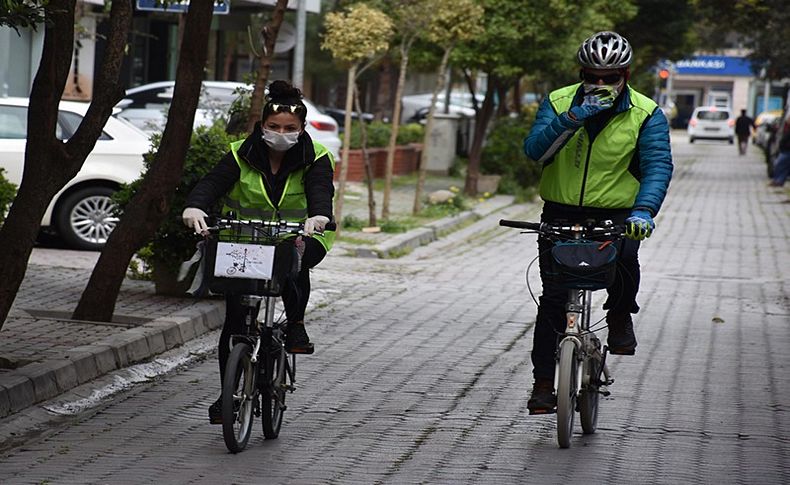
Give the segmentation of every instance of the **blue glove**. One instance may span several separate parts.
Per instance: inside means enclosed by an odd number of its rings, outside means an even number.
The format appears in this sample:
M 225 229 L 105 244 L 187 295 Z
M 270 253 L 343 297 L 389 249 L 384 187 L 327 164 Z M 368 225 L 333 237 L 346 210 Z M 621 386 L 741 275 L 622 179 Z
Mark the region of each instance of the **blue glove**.
M 650 237 L 655 227 L 655 224 L 650 213 L 646 210 L 642 209 L 635 209 L 632 212 L 630 217 L 626 219 L 625 224 L 626 222 L 625 236 L 630 239 L 640 241 Z
M 581 122 L 603 111 L 612 107 L 617 95 L 616 91 L 611 86 L 603 85 L 583 97 L 583 101 L 581 105 L 572 107 L 569 111 L 570 118 L 575 121 Z

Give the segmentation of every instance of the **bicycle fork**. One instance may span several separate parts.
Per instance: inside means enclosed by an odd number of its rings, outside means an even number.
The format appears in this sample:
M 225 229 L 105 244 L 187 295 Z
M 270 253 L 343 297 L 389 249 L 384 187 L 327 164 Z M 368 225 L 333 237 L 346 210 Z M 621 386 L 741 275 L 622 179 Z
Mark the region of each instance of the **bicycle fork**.
M 572 341 L 576 350 L 576 354 L 579 365 L 576 366 L 576 373 L 577 393 L 581 391 L 583 386 L 592 386 L 599 392 L 605 396 L 610 395 L 607 386 L 613 383 L 606 365 L 606 357 L 608 353 L 605 348 L 602 352 L 600 344 L 595 336 L 590 334 L 590 323 L 592 291 L 572 289 L 568 291 L 568 301 L 566 305 L 566 329 L 558 347 L 562 348 L 562 343 L 567 340 Z M 584 376 L 585 369 L 584 361 L 589 358 L 600 358 L 600 364 L 595 375 Z M 559 359 L 555 368 L 554 388 L 558 389 L 559 367 Z

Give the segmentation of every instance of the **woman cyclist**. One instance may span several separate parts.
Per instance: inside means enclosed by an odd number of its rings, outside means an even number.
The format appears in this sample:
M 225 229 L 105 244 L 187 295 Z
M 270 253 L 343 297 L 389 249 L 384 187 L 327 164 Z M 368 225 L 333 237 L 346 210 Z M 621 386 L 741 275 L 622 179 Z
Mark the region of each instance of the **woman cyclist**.
M 223 204 L 223 212 L 233 211 L 240 220 L 285 220 L 304 223 L 304 233 L 310 237 L 286 239 L 280 245 L 294 245 L 302 255 L 299 275 L 283 286 L 282 295 L 287 320 L 285 349 L 293 353 L 313 353 L 313 348 L 304 325 L 304 315 L 310 292 L 309 270 L 322 261 L 334 240 L 332 217 L 334 158 L 324 146 L 312 140 L 305 130 L 306 110 L 301 91 L 281 79 L 271 83 L 260 121 L 245 140 L 232 143 L 229 151 L 212 170 L 197 184 L 189 195 L 182 216 L 184 224 L 201 234 L 207 234 L 206 214 L 220 200 Z M 226 315 L 218 346 L 219 371 L 221 381 L 229 354 L 231 335 L 240 333 L 245 311 L 237 294 L 226 294 Z M 219 399 L 209 407 L 209 419 L 212 424 L 221 424 L 221 405 Z

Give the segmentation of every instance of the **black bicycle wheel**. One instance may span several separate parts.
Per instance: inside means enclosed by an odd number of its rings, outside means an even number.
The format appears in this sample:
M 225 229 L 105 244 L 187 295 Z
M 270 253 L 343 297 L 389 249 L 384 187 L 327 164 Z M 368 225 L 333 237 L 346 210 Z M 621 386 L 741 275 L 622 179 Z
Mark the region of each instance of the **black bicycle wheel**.
M 251 361 L 251 348 L 249 344 L 239 343 L 234 346 L 228 359 L 223 380 L 222 399 L 222 420 L 223 436 L 226 446 L 233 454 L 243 450 L 246 446 L 250 437 L 253 420 L 254 405 L 257 398 L 255 378 L 255 367 Z
M 266 439 L 274 439 L 278 437 L 282 425 L 283 413 L 285 411 L 287 354 L 280 345 L 267 348 L 262 357 L 263 373 L 263 378 L 261 390 L 261 410 L 264 435 Z
M 570 441 L 573 429 L 576 399 L 576 395 L 578 387 L 577 380 L 577 368 L 578 364 L 576 356 L 576 347 L 573 341 L 569 340 L 565 340 L 560 344 L 557 395 L 557 433 L 558 443 L 561 448 L 568 448 L 570 445 Z
M 583 375 L 586 382 L 582 387 L 579 397 L 579 409 L 582 428 L 585 434 L 594 434 L 597 428 L 598 410 L 600 395 L 598 388 L 598 379 L 600 372 L 601 359 L 600 354 L 595 353 L 584 360 Z

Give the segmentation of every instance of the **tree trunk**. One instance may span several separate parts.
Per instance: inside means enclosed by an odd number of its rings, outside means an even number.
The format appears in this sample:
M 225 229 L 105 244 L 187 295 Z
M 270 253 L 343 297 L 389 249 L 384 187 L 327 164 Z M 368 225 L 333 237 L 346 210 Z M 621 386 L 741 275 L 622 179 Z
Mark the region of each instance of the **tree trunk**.
M 358 90 L 354 89 L 355 94 L 354 98 L 356 109 L 359 115 L 360 125 L 360 132 L 361 146 L 365 168 L 368 193 L 369 219 L 368 226 L 372 227 L 376 226 L 375 193 L 374 195 L 373 180 L 374 176 L 367 147 L 367 133 L 365 121 L 362 118 L 362 111 L 359 97 Z
M 354 97 L 356 73 L 358 66 L 355 64 L 350 67 L 348 71 L 344 124 L 344 135 L 341 156 L 341 162 L 340 173 L 338 183 L 338 190 L 335 202 L 335 212 L 334 216 L 337 223 L 336 237 L 338 237 L 342 229 L 342 212 L 348 169 L 349 151 L 351 128 L 351 120 L 352 106 Z
M 489 79 L 488 87 L 486 91 L 486 95 L 481 108 L 476 117 L 472 144 L 469 155 L 469 160 L 464 192 L 470 196 L 477 196 L 477 182 L 479 177 L 481 158 L 481 154 L 487 128 L 494 112 L 494 97 L 497 90 L 498 81 L 492 76 Z
M 392 127 L 387 152 L 385 172 L 385 182 L 382 205 L 382 220 L 389 220 L 390 206 L 390 201 L 395 153 L 402 109 L 401 102 L 405 83 L 405 79 L 409 60 L 408 55 L 412 43 L 413 37 L 412 40 L 403 40 L 400 47 L 401 58 L 393 108 Z
M 159 150 L 139 190 L 127 206 L 125 214 L 110 236 L 73 315 L 74 320 L 110 321 L 114 312 L 116 300 L 130 261 L 135 252 L 151 238 L 164 218 L 169 214 L 169 206 L 172 195 L 182 175 L 184 161 L 189 144 L 205 66 L 207 59 L 208 35 L 213 12 L 213 2 L 192 2 L 187 13 L 183 43 L 180 50 L 174 95 Z
M 427 170 L 428 158 L 430 151 L 430 136 L 433 128 L 436 105 L 439 91 L 444 87 L 448 61 L 453 46 L 446 48 L 437 73 L 437 81 L 432 96 L 426 124 L 418 178 L 415 192 L 415 196 L 413 208 L 413 215 L 417 215 L 421 209 L 421 201 Z
M 28 111 L 28 134 L 23 175 L 17 196 L 0 231 L 0 266 L 3 270 L 3 277 L 0 281 L 0 329 L 5 320 L 25 275 L 27 263 L 40 227 L 41 220 L 49 203 L 57 192 L 78 173 L 86 158 L 93 148 L 116 103 L 124 95 L 118 81 L 132 15 L 131 1 L 114 1 L 110 13 L 110 29 L 102 65 L 96 76 L 92 103 L 74 135 L 65 143 L 56 138 L 58 107 L 65 85 L 71 62 L 74 42 L 75 0 L 51 0 L 46 7 L 46 23 L 41 60 L 32 86 Z
M 277 0 L 271 19 L 263 29 L 262 34 L 264 40 L 263 53 L 260 57 L 260 64 L 251 100 L 250 110 L 248 114 L 246 132 L 251 133 L 255 124 L 259 120 L 263 105 L 264 93 L 271 68 L 272 61 L 275 55 L 274 51 L 280 27 L 283 21 L 284 15 L 288 0 Z

